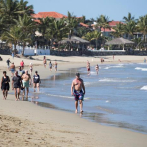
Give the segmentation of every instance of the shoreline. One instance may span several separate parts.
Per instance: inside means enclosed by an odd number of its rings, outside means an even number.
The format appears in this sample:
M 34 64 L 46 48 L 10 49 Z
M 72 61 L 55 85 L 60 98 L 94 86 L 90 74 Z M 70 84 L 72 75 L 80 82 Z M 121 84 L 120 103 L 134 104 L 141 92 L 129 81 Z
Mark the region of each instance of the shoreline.
M 99 119 L 101 120 L 95 120 L 91 119 L 91 117 L 87 115 L 91 113 L 87 112 L 84 111 L 83 115 L 80 117 L 87 120 L 91 122 L 95 122 L 104 126 L 108 126 L 113 127 L 120 128 L 132 131 L 133 132 L 135 132 L 147 135 L 147 132 L 136 129 L 132 124 L 129 125 L 131 125 L 130 127 L 124 126 L 120 126 L 122 125 L 116 126 L 119 124 L 121 124 L 121 122 L 117 121 L 116 122 L 111 120 L 106 121 Z M 34 99 L 33 103 L 34 105 L 36 101 L 37 103 L 37 105 L 41 107 L 47 108 L 55 110 L 57 110 L 65 112 L 69 112 L 73 114 L 74 114 L 74 111 L 72 111 L 68 109 L 64 109 L 59 106 L 59 107 L 51 103 L 39 101 L 36 100 L 38 99 Z M 105 115 L 104 111 L 102 114 L 100 113 L 96 113 L 94 114 L 98 114 L 100 115 L 104 118 L 106 119 L 108 118 L 103 116 L 104 115 Z M 74 68 L 68 68 L 68 70 L 75 69 L 80 70 L 81 68 L 85 68 L 83 67 L 76 68 L 76 67 Z M 58 76 L 62 75 L 61 76 L 65 74 L 65 71 L 61 73 L 58 73 L 57 77 Z M 50 75 L 47 79 L 46 77 L 46 81 L 49 77 L 51 79 L 48 80 L 52 81 L 51 78 L 55 77 L 53 76 L 55 75 Z M 116 65 L 114 64 L 104 64 L 107 65 Z M 60 80 L 61 79 L 57 79 L 56 81 Z M 122 64 L 126 64 L 128 63 L 124 63 Z M 65 78 L 64 80 L 66 80 Z M 29 101 L 31 101 L 30 99 Z M 73 102 L 74 104 L 74 101 Z
M 145 147 L 147 146 L 146 139 L 147 139 L 147 135 L 130 131 L 125 129 L 112 127 L 108 126 L 104 126 L 94 122 L 91 122 L 85 119 L 81 119 L 78 115 L 66 112 L 39 107 L 31 103 L 23 101 L 15 102 L 14 96 L 8 95 L 8 100 L 4 101 L 5 100 L 0 99 L 0 118 L 7 123 L 4 124 L 11 123 L 10 127 L 14 128 L 16 122 L 16 129 L 19 128 L 19 133 L 20 141 L 15 141 L 17 142 L 12 141 L 9 143 L 13 146 L 20 146 L 21 143 L 24 147 L 27 143 L 29 147 L 30 146 L 40 145 L 45 146 L 90 146 L 119 147 L 117 146 L 123 147 L 127 146 L 132 147 L 136 147 L 140 146 Z M 80 67 L 82 62 L 82 68 L 86 63 L 85 58 L 80 64 L 76 62 L 75 64 L 71 61 L 63 64 L 59 63 L 59 71 L 56 73 L 62 73 L 66 70 L 72 65 L 72 67 Z M 46 77 L 53 75 L 54 72 L 50 73 L 45 72 L 41 72 L 46 70 L 41 66 L 37 66 L 37 70 L 41 73 L 41 78 L 46 79 Z M 17 136 L 17 133 L 11 132 L 11 139 L 4 137 L 5 141 L 1 140 L 3 146 L 7 146 L 8 142 Z M 0 123 L 1 127 L 3 131 L 3 135 L 8 133 L 7 128 L 3 123 Z M 2 97 L 2 93 L 0 93 L 0 97 Z M 120 65 L 124 62 L 119 62 Z M 21 123 L 23 127 L 19 127 L 20 126 Z M 29 60 L 29 62 L 35 60 Z M 56 58 L 60 60 L 57 56 Z M 26 130 L 28 132 L 25 134 Z M 30 132 L 30 134 L 26 134 Z M 24 140 L 21 138 L 25 138 Z M 92 63 L 95 64 L 96 62 Z M 91 60 L 91 58 L 88 59 Z M 3 68 L 0 69 L 3 70 Z

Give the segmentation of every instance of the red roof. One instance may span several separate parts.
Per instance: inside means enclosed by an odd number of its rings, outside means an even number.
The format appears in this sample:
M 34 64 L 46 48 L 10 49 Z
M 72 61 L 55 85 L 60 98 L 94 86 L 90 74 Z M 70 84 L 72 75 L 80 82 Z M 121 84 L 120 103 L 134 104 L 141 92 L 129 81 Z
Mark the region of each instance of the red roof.
M 111 26 L 111 27 L 115 26 L 120 23 L 123 24 L 125 24 L 119 21 L 111 21 L 110 23 L 109 21 L 109 26 Z
M 115 30 L 111 28 L 110 29 L 108 28 L 103 29 L 105 28 L 101 28 L 101 32 L 105 32 L 103 31 L 108 32 L 115 32 Z
M 32 20 L 39 23 L 40 23 L 40 20 Z
M 85 27 L 89 27 L 89 25 L 82 23 L 80 23 L 80 25 Z
M 37 18 L 43 18 L 50 17 L 55 18 L 59 18 L 68 17 L 64 15 L 56 12 L 40 12 L 37 14 L 33 14 L 32 17 Z

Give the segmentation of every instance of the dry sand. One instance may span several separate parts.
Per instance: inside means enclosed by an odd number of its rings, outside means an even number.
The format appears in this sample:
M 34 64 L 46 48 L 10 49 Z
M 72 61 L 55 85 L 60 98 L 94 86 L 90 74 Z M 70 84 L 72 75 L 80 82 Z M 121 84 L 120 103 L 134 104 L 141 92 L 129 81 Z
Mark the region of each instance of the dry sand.
M 80 118 L 80 114 L 69 113 L 40 107 L 30 102 L 24 101 L 15 101 L 14 95 L 9 95 L 6 101 L 2 99 L 2 93 L 0 93 L 0 147 L 18 147 L 22 146 L 37 147 L 60 147 L 58 146 L 65 147 L 121 147 L 147 147 L 147 135 L 130 131 L 125 129 L 118 128 L 106 126 L 103 126 L 97 123 L 91 122 L 87 120 Z M 47 56 L 47 58 L 53 60 L 57 60 L 58 64 L 58 73 L 64 72 L 70 68 L 74 68 L 83 67 L 86 65 L 86 61 L 89 60 L 94 66 L 96 63 L 100 64 L 100 57 L 92 58 L 94 57 L 65 57 Z M 42 64 L 42 56 L 35 56 L 40 60 L 35 60 L 23 59 L 27 66 L 31 62 L 37 66 L 33 67 L 38 70 L 42 78 L 47 78 L 47 77 L 55 74 L 55 72 L 50 72 L 48 68 L 45 69 Z M 143 62 L 143 56 L 116 56 L 114 62 L 111 55 L 106 57 L 104 57 L 106 62 L 104 63 L 109 64 L 118 63 L 119 58 L 123 63 L 134 62 Z M 9 56 L 1 56 L 5 60 L 0 62 L 0 78 L 2 75 L 2 71 L 7 70 L 6 65 L 6 61 L 8 57 L 14 62 L 17 67 L 22 59 L 15 58 L 13 59 Z M 25 69 L 29 69 L 26 65 Z M 8 70 L 8 76 L 10 73 Z

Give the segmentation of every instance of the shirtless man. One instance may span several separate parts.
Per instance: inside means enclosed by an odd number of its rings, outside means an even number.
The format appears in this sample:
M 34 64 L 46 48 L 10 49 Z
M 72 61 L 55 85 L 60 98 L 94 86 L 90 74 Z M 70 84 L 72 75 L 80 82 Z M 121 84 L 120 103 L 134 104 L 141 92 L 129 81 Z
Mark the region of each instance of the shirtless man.
M 23 91 L 23 96 L 25 96 L 25 87 L 27 91 L 27 96 L 25 97 L 28 97 L 29 89 L 29 85 L 31 85 L 31 77 L 29 73 L 28 75 L 28 70 L 25 70 L 25 72 L 22 76 L 22 78 L 23 82 L 22 80 L 24 90 Z
M 10 77 L 13 77 L 14 76 L 15 68 L 14 62 L 13 62 L 10 67 L 10 69 L 12 76 Z
M 82 114 L 83 110 L 83 103 L 85 92 L 85 87 L 83 81 L 80 77 L 80 74 L 78 73 L 76 73 L 76 77 L 73 81 L 71 87 L 71 95 L 74 95 L 75 99 L 75 109 L 76 107 L 75 113 L 79 112 L 78 111 L 78 100 L 80 104 L 80 111 Z

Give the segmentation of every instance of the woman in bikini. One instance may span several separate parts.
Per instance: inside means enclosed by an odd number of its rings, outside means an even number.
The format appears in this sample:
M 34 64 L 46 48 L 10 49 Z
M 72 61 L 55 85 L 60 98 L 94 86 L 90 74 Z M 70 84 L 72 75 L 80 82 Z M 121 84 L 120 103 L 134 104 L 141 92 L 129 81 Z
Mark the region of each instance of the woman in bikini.
M 3 99 L 6 100 L 8 94 L 9 88 L 9 84 L 10 80 L 9 76 L 6 75 L 6 71 L 3 71 L 3 75 L 4 75 L 1 80 L 1 89 L 3 92 Z
M 97 73 L 98 76 L 98 74 L 99 68 L 98 63 L 95 67 L 95 69 Z

